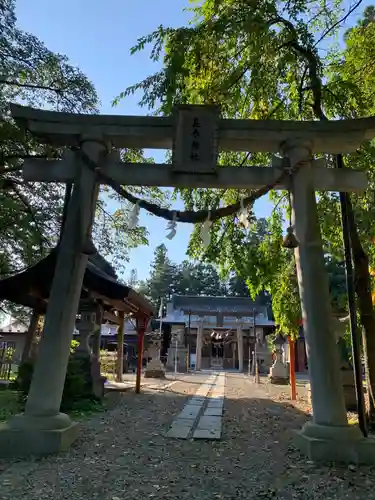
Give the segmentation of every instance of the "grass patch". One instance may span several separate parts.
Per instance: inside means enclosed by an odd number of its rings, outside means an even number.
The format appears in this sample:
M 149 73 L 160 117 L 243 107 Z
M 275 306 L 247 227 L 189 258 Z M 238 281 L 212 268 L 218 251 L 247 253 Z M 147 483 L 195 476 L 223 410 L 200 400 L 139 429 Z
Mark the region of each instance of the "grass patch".
M 108 407 L 105 398 L 103 401 L 87 400 L 80 401 L 75 404 L 72 409 L 68 413 L 70 417 L 74 420 L 85 420 L 90 418 L 96 414 L 108 410 Z
M 117 407 L 122 401 L 124 394 L 117 392 L 110 392 L 105 394 L 104 398 L 100 401 L 90 400 L 81 401 L 77 402 L 76 406 L 70 411 L 68 413 L 71 418 L 75 420 L 83 420 L 88 419 L 94 416 L 99 413 L 110 411 Z
M 0 391 L 0 422 L 6 421 L 14 415 L 19 413 L 23 410 L 18 391 L 13 391 L 9 389 L 5 389 Z
M 0 390 L 0 423 L 8 420 L 13 416 L 24 411 L 24 405 L 20 393 L 9 389 Z M 91 400 L 79 401 L 69 412 L 69 416 L 75 421 L 79 420 L 80 421 L 88 419 L 98 413 L 107 411 L 111 406 L 110 402 L 105 398 L 102 402 Z

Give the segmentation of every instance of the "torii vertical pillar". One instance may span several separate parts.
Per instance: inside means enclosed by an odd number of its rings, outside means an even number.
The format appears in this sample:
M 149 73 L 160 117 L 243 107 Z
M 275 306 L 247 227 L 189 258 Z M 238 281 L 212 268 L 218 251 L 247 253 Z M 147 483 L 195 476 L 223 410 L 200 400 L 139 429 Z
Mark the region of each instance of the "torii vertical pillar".
M 78 435 L 78 426 L 70 420 L 69 416 L 60 412 L 60 408 L 70 350 L 83 281 L 88 259 L 87 246 L 91 233 L 98 193 L 98 186 L 95 172 L 86 166 L 78 156 L 74 155 L 73 160 L 77 170 L 77 177 L 69 204 L 66 222 L 60 246 L 38 355 L 24 413 L 16 416 L 8 423 L 0 426 L 0 455 L 44 455 L 57 452 L 68 448 Z M 106 149 L 99 137 L 82 137 L 82 149 L 93 162 L 98 162 L 101 155 Z
M 375 448 L 373 441 L 364 439 L 358 427 L 348 425 L 342 385 L 340 375 L 338 353 L 335 336 L 332 330 L 328 278 L 326 274 L 314 187 L 312 181 L 312 161 L 311 146 L 308 142 L 296 141 L 289 141 L 283 145 L 283 153 L 289 158 L 291 167 L 300 166 L 292 178 L 292 202 L 295 230 L 299 245 L 295 250 L 295 254 L 304 330 L 306 337 L 313 410 L 313 421 L 307 423 L 297 435 L 300 448 L 313 460 L 356 462 L 373 462 Z

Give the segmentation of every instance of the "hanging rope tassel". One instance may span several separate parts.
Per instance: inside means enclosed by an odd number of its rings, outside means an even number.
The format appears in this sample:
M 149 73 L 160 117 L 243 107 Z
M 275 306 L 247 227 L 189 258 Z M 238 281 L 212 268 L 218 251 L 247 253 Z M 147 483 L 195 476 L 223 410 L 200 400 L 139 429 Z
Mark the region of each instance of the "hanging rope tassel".
M 177 222 L 176 220 L 177 216 L 177 212 L 174 212 L 173 215 L 173 220 L 168 222 L 167 226 L 167 230 L 170 231 L 166 236 L 166 237 L 168 240 L 172 240 L 175 236 L 177 231 Z
M 209 210 L 207 219 L 204 223 L 201 229 L 201 234 L 202 242 L 204 249 L 208 248 L 211 242 L 211 229 L 212 223 L 210 219 L 211 215 L 211 213 Z
M 249 218 L 248 219 L 249 215 L 248 209 L 244 206 L 244 197 L 241 197 L 240 200 L 240 210 L 238 213 L 238 219 L 241 225 L 242 224 L 245 228 L 246 229 L 248 229 L 250 225 Z
M 294 249 L 298 247 L 299 243 L 294 233 L 294 230 L 292 226 L 287 227 L 287 233 L 283 240 L 283 244 L 282 242 L 283 247 L 290 249 Z
M 284 247 L 290 249 L 294 249 L 298 247 L 299 243 L 297 238 L 294 233 L 294 230 L 292 222 L 292 208 L 290 191 L 288 191 L 289 214 L 289 226 L 287 229 L 287 233 L 283 240 L 282 245 Z
M 139 217 L 140 211 L 139 202 L 137 202 L 133 207 L 132 211 L 130 213 L 128 227 L 129 229 L 133 229 L 138 225 L 139 221 Z

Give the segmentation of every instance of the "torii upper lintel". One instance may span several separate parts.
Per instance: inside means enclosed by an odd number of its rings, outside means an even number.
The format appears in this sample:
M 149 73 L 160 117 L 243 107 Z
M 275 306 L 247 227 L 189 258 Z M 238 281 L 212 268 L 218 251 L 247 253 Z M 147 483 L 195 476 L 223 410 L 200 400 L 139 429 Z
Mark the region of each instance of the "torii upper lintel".
M 11 104 L 11 113 L 18 125 L 46 142 L 61 146 L 78 145 L 81 136 L 89 130 L 93 130 L 112 142 L 113 147 L 124 148 L 172 149 L 176 125 L 175 116 L 163 117 L 115 115 L 99 115 L 79 114 L 40 110 L 15 104 Z M 279 152 L 280 144 L 292 138 L 311 141 L 313 153 L 330 153 L 334 154 L 354 152 L 362 143 L 375 137 L 375 117 L 329 121 L 297 121 L 217 119 L 217 145 L 219 151 Z M 197 105 L 188 107 L 198 114 L 212 106 Z

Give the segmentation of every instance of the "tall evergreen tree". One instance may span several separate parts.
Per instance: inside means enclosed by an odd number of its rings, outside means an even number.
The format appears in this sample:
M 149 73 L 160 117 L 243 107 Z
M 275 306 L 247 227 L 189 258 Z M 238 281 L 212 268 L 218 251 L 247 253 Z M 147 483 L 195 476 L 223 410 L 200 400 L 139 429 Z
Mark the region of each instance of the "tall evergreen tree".
M 154 259 L 151 265 L 150 279 L 147 280 L 148 294 L 152 302 L 158 307 L 160 306 L 160 301 L 163 300 L 164 304 L 168 301 L 175 290 L 174 283 L 175 285 L 176 267 L 170 260 L 167 254 L 167 250 L 164 244 L 160 244 L 155 250 L 154 255 Z

